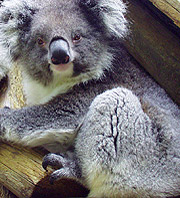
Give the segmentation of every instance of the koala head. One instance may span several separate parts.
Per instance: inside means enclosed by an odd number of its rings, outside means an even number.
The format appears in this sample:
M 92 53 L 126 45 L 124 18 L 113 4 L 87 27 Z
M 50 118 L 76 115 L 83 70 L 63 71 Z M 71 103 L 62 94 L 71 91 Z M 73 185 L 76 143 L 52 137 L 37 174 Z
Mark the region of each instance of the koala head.
M 113 56 L 111 47 L 111 42 L 123 37 L 127 33 L 126 23 L 126 19 L 124 18 L 125 6 L 122 0 L 36 0 L 5 0 L 0 9 L 0 35 L 1 33 L 0 43 L 8 53 L 9 52 L 13 63 L 13 61 L 23 66 L 25 70 L 32 78 L 45 85 L 51 82 L 55 76 L 59 78 L 65 77 L 68 78 L 75 78 L 79 77 L 79 81 L 82 82 L 91 79 L 97 79 L 102 75 L 104 70 L 110 67 Z

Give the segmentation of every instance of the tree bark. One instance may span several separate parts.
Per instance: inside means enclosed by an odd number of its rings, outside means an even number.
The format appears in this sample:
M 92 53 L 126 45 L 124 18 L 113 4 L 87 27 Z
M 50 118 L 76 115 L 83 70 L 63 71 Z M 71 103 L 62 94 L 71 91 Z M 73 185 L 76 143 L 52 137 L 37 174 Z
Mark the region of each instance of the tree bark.
M 147 0 L 130 0 L 128 5 L 129 11 L 127 17 L 131 22 L 130 28 L 131 32 L 129 37 L 125 40 L 125 44 L 127 48 L 130 53 L 149 73 L 167 92 L 170 96 L 176 103 L 180 105 L 180 37 L 168 28 L 170 27 L 165 23 L 155 14 L 147 6 L 147 4 L 142 4 Z M 155 1 L 159 3 L 159 0 Z
M 49 168 L 47 173 L 42 167 L 42 159 L 44 155 L 44 152 L 37 150 L 35 151 L 31 149 L 15 145 L 5 144 L 7 143 L 0 143 L 0 183 L 3 185 L 15 195 L 20 198 L 47 198 L 51 197 L 55 198 L 68 197 L 84 197 L 88 195 L 88 190 L 81 184 L 77 181 L 73 179 L 63 178 L 52 185 L 49 182 L 49 174 L 52 173 L 53 169 Z
M 176 25 L 180 28 L 180 1 L 178 0 L 150 0 L 148 1 L 152 2 L 155 7 L 156 7 L 162 12 L 170 18 L 175 24 Z
M 46 176 L 47 176 L 46 172 L 44 171 L 41 165 L 42 161 L 42 156 L 36 152 L 33 151 L 25 148 L 24 147 L 12 146 L 8 144 L 1 143 L 0 148 L 0 183 L 1 183 L 8 189 L 17 196 L 20 197 L 30 197 L 36 185 L 40 180 Z

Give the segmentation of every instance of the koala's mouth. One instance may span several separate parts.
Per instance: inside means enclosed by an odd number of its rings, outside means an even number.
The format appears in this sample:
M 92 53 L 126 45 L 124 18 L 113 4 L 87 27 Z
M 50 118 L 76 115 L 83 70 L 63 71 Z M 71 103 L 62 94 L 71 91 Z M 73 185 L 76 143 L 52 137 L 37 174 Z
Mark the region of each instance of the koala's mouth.
M 71 62 L 67 64 L 61 64 L 53 65 L 55 64 L 50 64 L 50 69 L 55 72 L 62 73 L 64 72 L 73 71 L 73 63 Z

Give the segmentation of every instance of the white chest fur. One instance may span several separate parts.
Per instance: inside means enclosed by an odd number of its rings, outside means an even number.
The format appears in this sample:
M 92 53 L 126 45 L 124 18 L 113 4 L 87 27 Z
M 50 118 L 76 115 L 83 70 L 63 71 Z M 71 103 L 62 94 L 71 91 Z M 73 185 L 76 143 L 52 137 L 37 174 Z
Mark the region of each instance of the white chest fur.
M 65 93 L 76 84 L 78 83 L 79 79 L 73 78 L 69 76 L 72 76 L 72 70 L 70 70 L 66 73 L 62 74 L 54 73 L 54 78 L 52 82 L 47 86 L 42 85 L 44 84 L 39 83 L 33 79 L 28 75 L 27 75 L 25 71 L 22 72 L 23 78 L 23 87 L 24 93 L 26 100 L 26 104 L 29 106 L 43 104 L 51 100 L 51 99 L 59 94 Z
M 66 93 L 69 90 L 75 85 L 81 83 L 81 82 L 85 82 L 91 79 L 99 79 L 101 75 L 102 77 L 103 71 L 101 68 L 96 70 L 93 70 L 89 72 L 85 73 L 83 73 L 75 77 L 73 77 L 73 64 L 71 64 L 68 70 L 59 73 L 52 70 L 53 72 L 53 81 L 47 86 L 45 86 L 32 79 L 23 69 L 23 66 L 22 69 L 23 88 L 26 101 L 26 105 L 30 106 L 35 105 L 43 104 L 48 102 L 49 101 L 54 97 L 60 94 Z
M 59 94 L 66 93 L 69 89 L 73 87 L 75 83 L 64 82 L 59 80 L 59 83 L 55 78 L 54 81 L 52 83 L 47 86 L 44 86 L 31 78 L 26 76 L 27 77 L 23 78 L 23 87 L 26 100 L 26 104 L 29 106 L 43 104 L 51 100 L 51 99 Z

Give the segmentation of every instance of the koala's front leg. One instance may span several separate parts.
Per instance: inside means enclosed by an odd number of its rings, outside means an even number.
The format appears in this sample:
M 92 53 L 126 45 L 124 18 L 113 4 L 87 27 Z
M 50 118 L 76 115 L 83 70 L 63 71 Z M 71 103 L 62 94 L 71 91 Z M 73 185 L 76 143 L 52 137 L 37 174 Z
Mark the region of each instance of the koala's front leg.
M 57 98 L 45 105 L 36 106 L 21 108 L 23 109 L 14 110 L 6 108 L 0 110 L 0 138 L 10 141 L 15 142 L 32 147 L 40 146 L 44 146 L 52 152 L 62 151 L 71 144 L 76 135 L 76 128 L 79 124 L 82 117 L 78 104 L 75 107 L 69 99 L 69 103 L 67 103 L 67 99 L 59 99 Z M 55 149 L 56 146 L 60 150 Z

